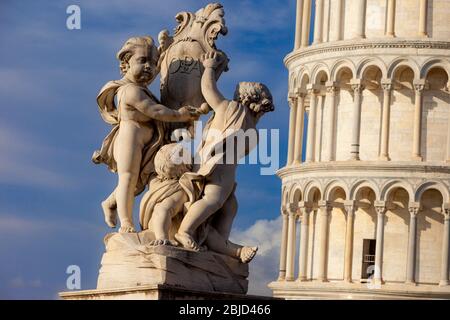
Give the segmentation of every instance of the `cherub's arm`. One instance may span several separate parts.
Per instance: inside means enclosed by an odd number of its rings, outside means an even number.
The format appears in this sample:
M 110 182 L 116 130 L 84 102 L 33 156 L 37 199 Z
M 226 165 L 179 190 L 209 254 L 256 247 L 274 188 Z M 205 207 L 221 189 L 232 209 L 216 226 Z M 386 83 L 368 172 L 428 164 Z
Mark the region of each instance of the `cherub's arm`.
M 201 90 L 204 97 L 206 101 L 211 107 L 215 112 L 225 108 L 228 105 L 229 101 L 225 99 L 218 89 L 216 81 L 216 74 L 215 69 L 221 63 L 218 59 L 217 53 L 213 52 L 209 52 L 204 56 L 203 61 L 203 65 L 205 69 L 201 81 Z
M 137 87 L 133 86 L 127 86 L 125 93 L 125 103 L 135 108 L 147 116 L 157 120 L 168 122 L 183 122 L 187 121 L 194 120 L 198 117 L 193 109 L 188 109 L 187 107 L 183 107 L 178 110 L 173 110 L 165 106 L 160 104 L 156 104 L 153 100 L 148 97 L 143 90 Z

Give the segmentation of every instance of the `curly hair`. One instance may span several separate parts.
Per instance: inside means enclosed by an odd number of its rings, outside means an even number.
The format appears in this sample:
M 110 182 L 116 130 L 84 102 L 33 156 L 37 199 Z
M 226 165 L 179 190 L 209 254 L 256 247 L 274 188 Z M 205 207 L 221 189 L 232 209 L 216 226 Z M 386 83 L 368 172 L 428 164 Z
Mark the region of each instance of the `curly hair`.
M 188 172 L 192 170 L 192 160 L 188 152 L 181 144 L 177 143 L 173 143 L 162 146 L 158 151 L 155 156 L 154 161 L 155 170 L 159 178 L 163 180 L 175 179 L 179 179 L 183 173 Z
M 138 47 L 147 47 L 150 49 L 153 62 L 157 66 L 159 58 L 159 53 L 154 41 L 152 37 L 148 36 L 143 36 L 141 37 L 133 37 L 128 39 L 119 51 L 116 56 L 120 63 L 120 71 L 123 76 L 126 73 L 128 68 L 128 62 L 131 57 L 134 53 L 134 50 Z
M 234 100 L 249 108 L 256 113 L 263 112 L 263 113 L 267 112 L 274 111 L 273 99 L 271 94 L 268 88 L 264 84 L 257 82 L 240 82 L 237 86 L 234 95 Z

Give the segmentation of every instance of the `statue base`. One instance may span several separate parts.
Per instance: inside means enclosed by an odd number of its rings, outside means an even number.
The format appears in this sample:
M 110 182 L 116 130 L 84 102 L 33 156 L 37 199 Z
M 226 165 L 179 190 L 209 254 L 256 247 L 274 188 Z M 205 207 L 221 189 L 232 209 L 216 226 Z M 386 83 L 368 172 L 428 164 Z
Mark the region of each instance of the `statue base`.
M 247 293 L 248 285 L 248 265 L 241 262 L 237 259 L 210 251 L 196 252 L 173 246 L 148 246 L 149 242 L 154 239 L 153 233 L 147 230 L 139 233 L 109 233 L 105 238 L 106 251 L 103 255 L 97 283 L 97 290 L 92 290 L 60 293 L 60 297 L 64 299 L 175 299 L 202 297 L 214 300 L 214 296 L 226 299 L 236 298 Z
M 193 290 L 167 285 L 149 285 L 145 286 L 138 286 L 130 288 L 110 289 L 105 289 L 87 290 L 67 292 L 62 292 L 58 295 L 64 300 L 280 300 L 282 299 L 263 296 L 254 296 L 250 295 L 221 292 L 210 292 L 198 290 Z

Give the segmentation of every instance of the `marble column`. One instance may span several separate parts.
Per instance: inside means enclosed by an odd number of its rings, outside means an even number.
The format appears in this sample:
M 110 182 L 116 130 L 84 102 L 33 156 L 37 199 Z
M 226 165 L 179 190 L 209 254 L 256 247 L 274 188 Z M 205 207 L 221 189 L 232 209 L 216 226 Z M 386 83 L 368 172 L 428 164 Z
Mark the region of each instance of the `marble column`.
M 415 103 L 414 120 L 413 143 L 413 160 L 419 161 L 423 160 L 421 153 L 421 146 L 422 124 L 423 100 L 423 92 L 425 85 L 424 79 L 422 81 L 414 83 L 415 93 Z
M 450 163 L 450 114 L 448 117 L 448 125 L 447 142 L 447 151 L 446 162 L 449 163 Z M 450 88 L 448 87 L 447 91 L 450 91 Z
M 311 1 L 313 0 L 304 0 L 303 10 L 302 25 L 302 26 L 301 47 L 305 47 L 309 46 L 310 23 L 311 11 Z
M 334 144 L 336 116 L 336 99 L 338 88 L 335 82 L 326 82 L 326 88 L 327 92 L 326 99 L 328 106 L 328 127 L 327 146 L 326 157 L 325 161 L 331 161 L 335 160 L 334 155 L 335 146 Z
M 356 209 L 356 201 L 346 201 L 344 204 L 346 212 L 346 232 L 345 241 L 344 264 L 344 281 L 349 283 L 352 282 L 352 275 L 353 253 L 354 229 L 354 216 Z
M 281 281 L 285 279 L 286 273 L 286 262 L 287 252 L 288 230 L 288 212 L 285 207 L 286 206 L 282 206 L 281 211 L 283 223 L 282 224 L 281 245 L 280 251 L 280 255 L 279 274 L 278 281 Z
M 303 8 L 303 0 L 297 0 L 296 15 L 296 22 L 295 35 L 295 39 L 294 50 L 295 50 L 299 49 L 301 45 L 302 29 Z
M 302 160 L 303 139 L 304 125 L 305 103 L 306 92 L 300 92 L 300 90 L 297 94 L 297 104 L 295 132 L 295 143 L 293 161 L 293 165 L 297 165 L 301 164 Z
M 315 142 L 317 114 L 317 95 L 318 93 L 317 86 L 313 85 L 308 85 L 308 93 L 310 96 L 310 105 L 308 118 L 307 139 L 306 162 L 315 162 Z
M 449 257 L 450 225 L 450 204 L 443 208 L 444 216 L 444 228 L 442 244 L 442 249 L 441 272 L 441 279 L 439 285 L 441 286 L 445 286 L 449 285 Z
M 342 40 L 343 22 L 343 1 L 345 0 L 335 0 L 336 4 L 336 15 L 334 19 L 334 23 L 332 37 L 331 41 L 337 41 Z
M 415 269 L 416 253 L 417 231 L 417 215 L 420 209 L 420 203 L 409 203 L 410 221 L 409 228 L 408 245 L 407 264 L 406 283 L 411 284 L 415 284 Z
M 297 206 L 290 203 L 288 211 L 288 240 L 287 245 L 286 272 L 285 281 L 293 281 L 294 279 L 295 258 L 296 238 L 296 226 Z
M 395 37 L 395 24 L 396 4 L 396 0 L 388 0 L 387 8 L 386 23 L 386 36 L 391 37 Z
M 391 98 L 392 92 L 392 84 L 390 80 L 382 81 L 381 85 L 383 89 L 384 96 L 383 103 L 382 115 L 381 138 L 381 145 L 380 149 L 379 160 L 390 161 L 389 154 L 389 143 L 390 121 Z
M 327 201 L 319 201 L 319 216 L 318 214 L 319 221 L 319 225 L 318 236 L 319 242 L 318 265 L 318 281 L 323 282 L 327 282 L 327 272 L 328 238 L 328 220 L 331 213 L 332 208 Z
M 355 9 L 356 22 L 354 32 L 354 38 L 357 39 L 361 39 L 366 37 L 365 34 L 366 13 L 366 0 L 358 0 L 355 4 L 356 8 Z
M 427 0 L 420 0 L 419 17 L 419 33 L 418 33 L 420 37 L 426 37 L 428 36 L 427 29 L 427 16 L 428 12 L 427 7 Z
M 290 108 L 289 130 L 288 152 L 287 161 L 287 166 L 292 165 L 294 159 L 295 139 L 295 129 L 297 114 L 296 116 L 297 110 L 296 98 L 295 96 L 290 94 L 288 100 Z
M 299 276 L 298 281 L 307 281 L 307 272 L 308 252 L 308 248 L 309 226 L 309 221 L 310 213 L 313 209 L 306 202 L 301 202 L 299 206 L 302 213 L 301 221 L 300 242 L 299 266 Z
M 384 240 L 384 220 L 387 209 L 385 203 L 381 201 L 377 201 L 375 204 L 375 208 L 377 213 L 376 241 L 375 256 L 375 263 L 374 284 L 383 284 L 382 271 L 383 258 Z
M 316 0 L 315 13 L 314 37 L 314 44 L 322 43 L 323 39 L 323 25 L 324 5 L 324 0 Z
M 354 92 L 353 120 L 352 133 L 351 156 L 350 160 L 360 160 L 359 152 L 360 150 L 360 139 L 361 117 L 362 95 L 364 89 L 364 85 L 363 85 L 361 80 L 354 80 L 351 82 L 351 86 Z

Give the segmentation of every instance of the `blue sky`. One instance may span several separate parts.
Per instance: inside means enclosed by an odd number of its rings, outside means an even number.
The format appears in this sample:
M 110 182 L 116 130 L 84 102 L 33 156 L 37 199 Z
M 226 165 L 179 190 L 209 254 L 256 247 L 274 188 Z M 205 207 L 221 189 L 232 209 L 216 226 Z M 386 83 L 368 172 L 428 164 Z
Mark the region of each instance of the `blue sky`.
M 100 260 L 103 249 L 103 236 L 110 231 L 104 223 L 100 203 L 115 187 L 116 177 L 103 166 L 94 165 L 90 159 L 93 151 L 98 148 L 110 128 L 101 118 L 98 112 L 95 99 L 99 90 L 106 81 L 120 78 L 116 53 L 129 36 L 149 34 L 155 38 L 164 27 L 172 31 L 175 26 L 174 14 L 184 10 L 195 11 L 209 2 L 200 0 L 62 1 L 6 1 L 0 3 L 0 37 L 2 44 L 0 57 L 0 299 L 29 298 L 57 299 L 57 292 L 65 290 L 67 265 L 79 265 L 82 273 L 81 284 L 83 289 L 95 288 Z M 285 163 L 288 130 L 287 71 L 283 64 L 283 57 L 292 50 L 295 24 L 295 1 L 281 0 L 223 1 L 229 34 L 219 39 L 217 46 L 226 52 L 230 59 L 230 71 L 221 77 L 219 86 L 225 96 L 231 98 L 236 83 L 240 81 L 259 81 L 267 84 L 274 96 L 276 111 L 265 116 L 259 124 L 259 128 L 280 129 L 280 167 Z M 243 165 L 238 171 L 238 190 L 239 212 L 234 224 L 234 238 L 257 240 L 272 230 L 279 233 L 277 219 L 279 215 L 281 182 L 276 176 L 261 176 L 257 165 Z M 66 7 L 75 3 L 81 7 L 81 30 L 67 30 L 66 25 Z M 277 256 L 264 270 L 265 276 L 275 280 Z M 159 97 L 158 82 L 151 86 L 153 92 Z

